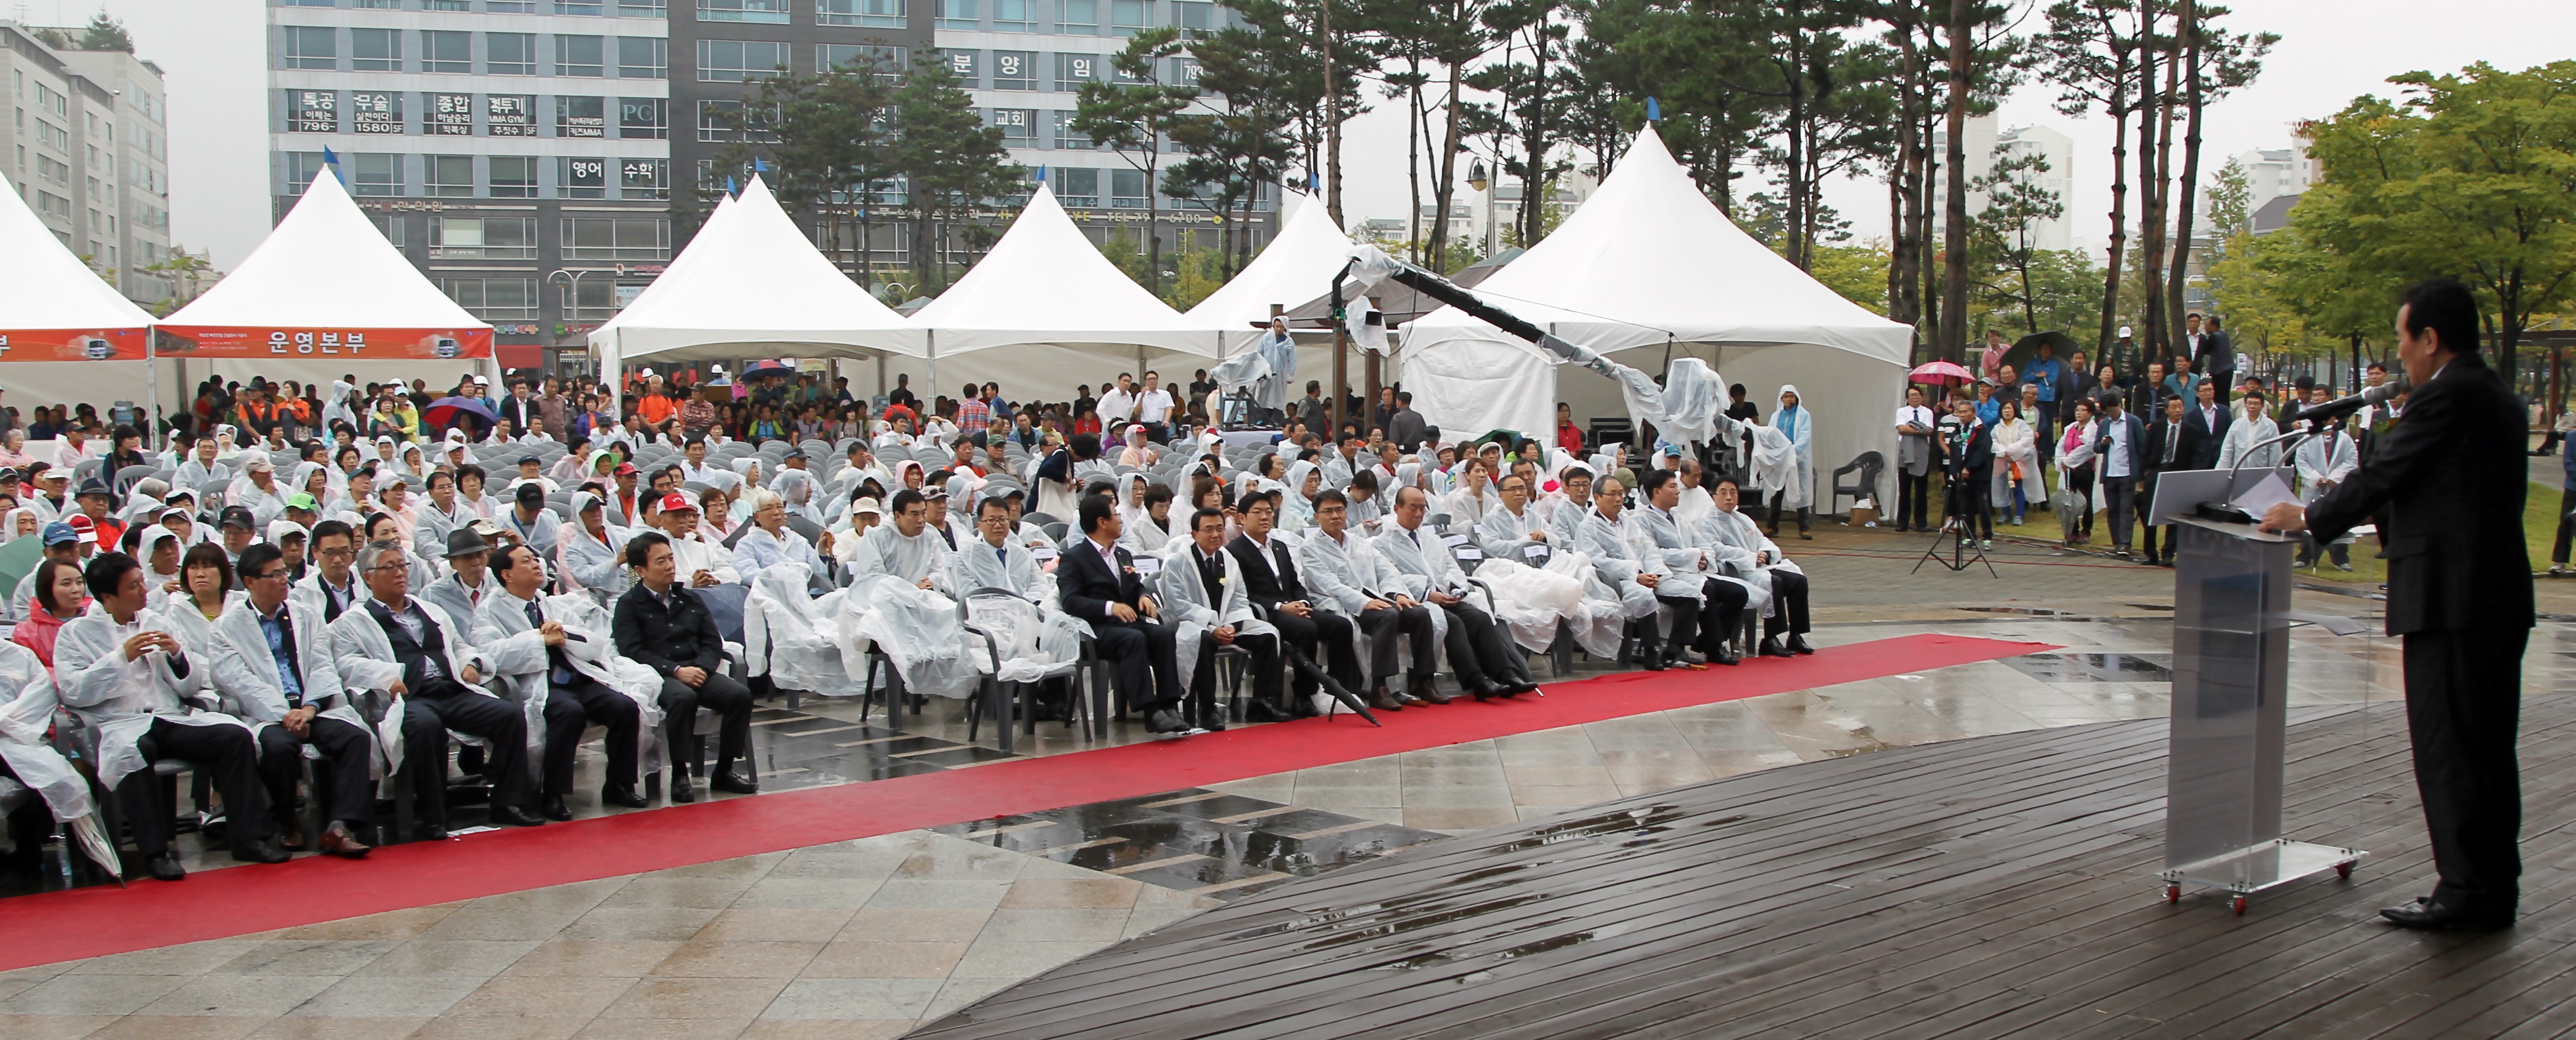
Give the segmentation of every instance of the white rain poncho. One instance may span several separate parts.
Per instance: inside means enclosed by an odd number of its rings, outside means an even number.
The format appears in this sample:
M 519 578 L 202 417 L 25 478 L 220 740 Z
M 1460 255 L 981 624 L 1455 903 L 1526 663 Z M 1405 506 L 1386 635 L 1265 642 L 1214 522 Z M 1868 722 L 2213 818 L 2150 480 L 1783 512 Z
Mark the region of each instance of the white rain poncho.
M 1322 490 L 1322 470 L 1314 461 L 1300 460 L 1290 465 L 1286 472 L 1285 486 L 1288 492 L 1282 496 L 1282 506 L 1278 519 L 1278 529 L 1291 533 L 1299 533 L 1313 525 L 1314 496 Z
M 1597 508 L 1590 510 L 1575 524 L 1576 544 L 1593 562 L 1597 579 L 1614 590 L 1622 605 L 1624 617 L 1633 619 L 1652 615 L 1657 608 L 1655 590 L 1646 587 L 1635 580 L 1641 575 L 1661 575 L 1665 571 L 1653 556 L 1649 555 L 1627 513 L 1615 521 L 1605 517 Z
M 1089 632 L 1085 623 L 1060 613 L 1049 613 L 1041 605 L 1015 595 L 969 594 L 964 601 L 974 630 L 968 637 L 979 666 L 987 667 L 997 682 L 1032 682 L 1069 674 L 1079 662 L 1082 639 Z
M 88 815 L 94 807 L 87 782 L 68 761 L 45 740 L 58 701 L 53 678 L 33 652 L 20 644 L 0 642 L 0 692 L 11 699 L 0 703 L 0 756 L 23 785 L 41 794 L 56 820 L 68 821 Z
M 1530 507 L 1515 515 L 1505 504 L 1497 504 L 1475 531 L 1476 542 L 1487 557 L 1474 574 L 1492 590 L 1499 617 L 1508 624 L 1515 640 L 1531 651 L 1544 651 L 1553 644 L 1560 620 L 1568 624 L 1577 643 L 1596 656 L 1616 657 L 1625 615 L 1615 590 L 1598 580 L 1592 559 L 1572 544 L 1560 544 L 1552 532 L 1543 543 L 1532 534 L 1548 531 L 1545 522 Z
M 1198 570 L 1195 541 L 1176 541 L 1163 553 L 1155 590 L 1160 598 L 1162 624 L 1171 626 L 1175 639 L 1178 689 L 1190 690 L 1201 645 L 1215 627 L 1231 625 L 1242 635 L 1276 635 L 1278 629 L 1254 615 L 1238 559 L 1221 549 L 1214 556 L 1223 565 L 1225 577 L 1221 599 L 1210 596 Z
M 1713 514 L 1703 527 L 1714 545 L 1721 549 L 1731 574 L 1726 579 L 1745 586 L 1749 592 L 1749 608 L 1764 616 L 1775 614 L 1771 575 L 1774 569 L 1798 573 L 1804 572 L 1763 534 L 1753 518 L 1739 511 L 1720 510 Z M 1773 563 L 1756 564 L 1754 554 L 1767 552 Z
M 858 539 L 858 546 L 848 562 L 854 579 L 885 575 L 897 578 L 908 586 L 928 578 L 935 589 L 945 589 L 947 579 L 947 559 L 951 552 L 947 542 L 926 525 L 918 535 L 904 536 L 895 522 L 890 520 L 872 527 Z
M 953 599 L 890 573 L 872 573 L 860 578 L 841 593 L 839 632 L 847 675 L 866 676 L 865 647 L 871 642 L 886 653 L 911 693 L 959 699 L 971 695 L 980 679 L 979 654 L 968 654 L 967 636 Z
M 639 714 L 637 749 L 639 757 L 653 744 L 663 714 L 658 702 L 664 680 L 654 669 L 616 654 L 610 615 L 585 595 L 574 594 L 538 597 L 540 617 L 563 625 L 568 637 L 561 648 L 573 670 L 625 696 L 636 704 Z M 490 663 L 495 677 L 517 693 L 524 704 L 531 752 L 541 752 L 545 734 L 544 711 L 550 696 L 549 656 L 540 631 L 528 621 L 525 601 L 498 589 L 476 606 L 472 644 Z
M 772 490 L 780 495 L 784 507 L 790 515 L 801 516 L 819 525 L 826 522 L 815 505 L 819 487 L 809 471 L 784 469 L 774 478 Z
M 342 684 L 346 689 L 388 692 L 391 684 L 401 679 L 405 668 L 397 661 L 389 638 L 363 599 L 353 603 L 329 624 Z M 466 623 L 452 618 L 438 606 L 416 597 L 407 597 L 406 608 L 415 607 L 438 628 L 444 646 L 441 670 L 460 681 L 467 666 L 488 677 L 493 671 L 490 661 L 469 643 L 472 634 Z M 405 752 L 401 711 L 389 711 L 376 729 L 378 746 L 388 762 L 401 763 Z M 481 684 L 465 685 L 466 695 L 493 696 L 488 688 Z M 533 743 L 542 739 L 542 718 L 537 716 L 529 738 Z M 388 789 L 396 778 L 390 775 L 384 781 Z
M 760 570 L 751 580 L 744 608 L 744 645 L 751 675 L 769 675 L 779 687 L 831 695 L 849 690 L 853 674 L 843 658 L 840 628 L 846 618 L 840 608 L 845 592 L 836 590 L 816 599 L 805 594 L 811 573 L 806 564 L 783 562 Z
M 125 641 L 147 630 L 177 635 L 168 620 L 147 609 L 123 625 L 94 603 L 89 612 L 62 625 L 56 644 L 56 674 L 61 701 L 100 730 L 99 760 L 95 765 L 101 785 L 112 791 L 129 773 L 149 768 L 137 745 L 156 719 L 193 726 L 228 725 L 250 728 L 240 719 L 197 706 L 207 669 L 204 661 L 192 661 L 186 677 L 173 672 L 171 655 L 156 648 L 129 662 L 121 649 Z
M 278 670 L 257 610 L 245 597 L 217 618 L 209 631 L 210 647 L 202 658 L 192 654 L 192 665 L 203 659 L 213 686 L 221 692 L 226 710 L 252 725 L 254 732 L 263 731 L 283 718 L 289 708 Z M 298 653 L 307 659 L 300 675 L 303 704 L 320 708 L 320 715 L 364 729 L 371 727 L 345 694 L 322 611 L 302 609 L 290 599 L 287 609 Z M 381 778 L 386 764 L 380 756 L 371 765 L 372 775 Z
M 630 579 L 622 558 L 623 548 L 631 533 L 625 529 L 606 523 L 603 508 L 602 537 L 592 536 L 585 523 L 565 524 L 558 533 L 559 555 L 557 574 L 564 579 L 569 591 L 579 591 L 591 597 L 599 606 L 608 607 L 625 589 Z M 572 507 L 577 521 L 591 505 L 602 502 L 598 496 L 589 492 L 576 492 Z
M 1784 508 L 1804 509 L 1811 505 L 1814 477 L 1812 453 L 1814 419 L 1810 410 L 1805 407 L 1802 395 L 1796 406 L 1784 405 L 1772 414 L 1769 426 L 1785 436 L 1794 448 L 1794 470 L 1783 485 L 1763 484 L 1767 491 L 1787 494 L 1782 503 Z M 1774 401 L 1796 392 L 1794 385 L 1783 385 Z
M 1749 476 L 1754 490 L 1759 497 L 1766 499 L 1773 493 L 1787 493 L 1784 506 L 1792 508 L 1805 506 L 1806 484 L 1799 479 L 1798 455 L 1794 443 L 1784 432 L 1769 426 L 1750 426 L 1754 440 Z

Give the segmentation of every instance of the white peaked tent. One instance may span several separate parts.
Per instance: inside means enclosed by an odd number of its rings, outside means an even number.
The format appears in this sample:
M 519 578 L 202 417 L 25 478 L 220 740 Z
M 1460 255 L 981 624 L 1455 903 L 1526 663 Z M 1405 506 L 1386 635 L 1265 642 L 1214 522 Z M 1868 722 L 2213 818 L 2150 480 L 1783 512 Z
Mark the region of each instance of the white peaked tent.
M 0 343 L 0 383 L 21 407 L 88 401 L 103 405 L 112 398 L 145 399 L 147 377 L 144 360 L 152 317 L 124 297 L 66 247 L 14 191 L 0 196 L 0 275 Z M 88 362 L 80 367 L 9 363 L 13 362 Z M 111 363 L 108 371 L 93 366 L 102 362 Z
M 1638 133 L 1610 176 L 1554 233 L 1473 290 L 1493 304 L 1571 342 L 1656 374 L 1666 351 L 1707 359 L 1728 382 L 1744 384 L 1767 420 L 1783 384 L 1795 384 L 1817 421 L 1813 452 L 1819 509 L 1825 507 L 1829 472 L 1865 451 L 1879 450 L 1892 465 L 1896 454 L 1891 413 L 1898 401 L 1910 348 L 1911 331 L 1841 297 L 1740 230 L 1708 200 L 1650 127 Z M 1589 372 L 1560 370 L 1554 357 L 1450 307 L 1405 325 L 1406 387 L 1427 419 L 1447 433 L 1469 436 L 1504 427 L 1538 437 L 1552 428 L 1555 403 L 1569 399 L 1578 415 L 1622 415 L 1616 387 Z
M 673 360 L 728 360 L 745 356 L 864 357 L 886 354 L 926 356 L 925 333 L 853 283 L 812 245 L 757 175 L 734 197 L 721 201 L 687 246 L 641 295 L 588 337 L 603 373 L 645 357 Z
M 1267 324 L 1273 305 L 1291 309 L 1328 291 L 1333 277 L 1349 263 L 1353 243 L 1333 222 L 1324 202 L 1311 196 L 1292 196 L 1297 201 L 1278 232 L 1246 268 L 1186 313 L 1189 318 L 1228 330 L 1248 330 Z
M 931 381 L 941 392 L 954 393 L 941 378 L 962 384 L 967 379 L 1001 383 L 1011 397 L 1068 398 L 1075 383 L 1097 384 L 1120 371 L 1164 365 L 1167 385 L 1185 385 L 1189 374 L 1178 367 L 1222 356 L 1227 345 L 1251 342 L 1251 330 L 1217 326 L 1176 312 L 1112 264 L 1066 215 L 1047 185 L 1042 184 L 1006 232 L 970 271 L 912 317 L 913 324 L 928 333 Z

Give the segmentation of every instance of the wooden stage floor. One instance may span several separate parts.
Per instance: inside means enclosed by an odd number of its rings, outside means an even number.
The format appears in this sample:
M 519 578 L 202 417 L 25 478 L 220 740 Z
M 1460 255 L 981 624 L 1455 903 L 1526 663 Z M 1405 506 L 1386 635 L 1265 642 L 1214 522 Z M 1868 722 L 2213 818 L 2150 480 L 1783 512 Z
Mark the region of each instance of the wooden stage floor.
M 2328 875 L 2255 896 L 2245 917 L 2205 890 L 2168 907 L 2160 884 L 2166 722 L 2116 722 L 1903 748 L 1737 776 L 1475 834 L 1279 887 L 1064 965 L 915 1031 L 914 1037 L 1649 1037 L 1936 1037 L 2549 1036 L 2576 1028 L 2576 738 L 2576 695 L 2530 695 L 2524 705 L 2525 878 L 2520 926 L 2493 936 L 2422 935 L 2383 926 L 2374 911 L 2431 891 L 2432 873 L 2399 705 L 2293 712 L 2286 814 L 2291 837 L 2370 850 L 2351 882 Z

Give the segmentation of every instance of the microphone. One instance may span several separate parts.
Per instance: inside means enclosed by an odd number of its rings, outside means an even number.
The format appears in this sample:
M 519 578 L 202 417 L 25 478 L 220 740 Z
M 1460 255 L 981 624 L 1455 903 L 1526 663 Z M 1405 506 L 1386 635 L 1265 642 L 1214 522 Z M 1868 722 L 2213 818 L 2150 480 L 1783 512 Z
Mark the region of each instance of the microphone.
M 2303 408 L 2297 415 L 2298 420 L 2313 426 L 2325 420 L 2336 418 L 2356 411 L 2365 406 L 2380 406 L 2412 388 L 2404 377 L 2399 376 L 2377 386 L 2367 388 L 2360 392 L 2319 405 Z

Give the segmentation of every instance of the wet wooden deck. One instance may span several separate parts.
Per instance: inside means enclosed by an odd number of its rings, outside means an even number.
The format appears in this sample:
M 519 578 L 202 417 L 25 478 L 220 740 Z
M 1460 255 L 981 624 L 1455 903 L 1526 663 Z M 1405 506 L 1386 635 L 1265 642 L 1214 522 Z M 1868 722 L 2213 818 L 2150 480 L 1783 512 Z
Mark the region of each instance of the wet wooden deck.
M 1912 747 L 1734 777 L 1465 837 L 1280 887 L 1064 965 L 915 1031 L 917 1037 L 1698 1037 L 2553 1036 L 2576 1026 L 2576 695 L 2533 695 L 2524 705 L 2525 881 L 2521 925 L 2494 936 L 2419 935 L 2381 925 L 2374 911 L 2430 891 L 2432 873 L 2399 706 L 2293 713 L 2286 815 L 2292 838 L 2362 847 L 2372 853 L 2349 883 L 2326 876 L 2258 895 L 2242 918 L 2206 891 L 2166 906 L 2160 886 L 2164 721 L 2093 725 Z

